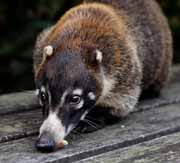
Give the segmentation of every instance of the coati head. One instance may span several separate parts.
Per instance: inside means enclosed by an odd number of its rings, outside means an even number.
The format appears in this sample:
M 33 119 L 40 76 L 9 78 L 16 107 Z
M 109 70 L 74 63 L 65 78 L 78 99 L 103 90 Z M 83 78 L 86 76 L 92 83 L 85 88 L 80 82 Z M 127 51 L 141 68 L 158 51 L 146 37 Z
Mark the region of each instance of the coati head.
M 53 46 L 46 46 L 44 49 L 45 56 L 36 75 L 36 79 L 37 94 L 41 105 L 43 109 L 43 122 L 40 128 L 40 134 L 36 144 L 36 147 L 41 150 L 41 148 L 50 149 L 54 149 L 58 142 L 64 139 L 64 137 L 68 135 L 72 129 L 76 127 L 79 122 L 84 119 L 88 112 L 92 109 L 99 97 L 101 89 L 98 83 L 98 73 L 100 76 L 100 63 L 102 59 L 102 53 L 98 50 L 87 50 L 86 52 L 73 50 L 66 48 L 61 51 L 53 51 Z M 84 54 L 84 57 L 82 53 L 88 53 L 91 57 L 87 60 L 85 56 L 88 54 Z M 92 71 L 89 70 L 92 65 L 95 69 Z

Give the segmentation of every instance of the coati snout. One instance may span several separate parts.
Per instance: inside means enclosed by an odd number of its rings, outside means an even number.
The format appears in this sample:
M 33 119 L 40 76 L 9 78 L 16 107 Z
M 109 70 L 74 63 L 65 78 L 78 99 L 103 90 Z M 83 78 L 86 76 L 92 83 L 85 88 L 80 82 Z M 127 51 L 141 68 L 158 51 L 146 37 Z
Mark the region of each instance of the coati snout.
M 38 36 L 33 57 L 34 65 L 35 79 L 39 101 L 43 108 L 43 116 L 44 120 L 40 128 L 40 134 L 37 143 L 38 149 L 54 149 L 57 143 L 63 139 L 88 113 L 92 108 L 98 110 L 98 106 L 109 108 L 108 113 L 115 117 L 122 117 L 126 116 L 133 111 L 142 93 L 150 91 L 155 94 L 160 94 L 163 87 L 167 84 L 169 72 L 172 60 L 172 42 L 171 33 L 166 19 L 156 1 L 152 0 L 85 0 L 85 2 L 71 9 L 62 16 L 59 21 L 52 26 L 46 29 Z
M 54 146 L 66 137 L 65 136 L 69 134 L 72 129 L 76 127 L 80 120 L 83 120 L 88 112 L 93 108 L 95 104 L 98 99 L 100 89 L 97 84 L 98 82 L 93 73 L 94 72 L 89 71 L 87 66 L 83 61 L 80 54 L 79 54 L 74 51 L 66 50 L 61 51 L 63 52 L 58 51 L 59 54 L 54 54 L 55 56 L 48 60 L 48 62 L 40 73 L 39 77 L 36 78 L 37 93 L 39 101 L 43 108 L 43 117 L 44 121 L 40 129 L 40 138 L 44 139 L 44 133 L 48 133 L 49 136 L 52 142 L 54 141 Z M 94 50 L 92 53 L 93 61 L 96 66 L 100 68 L 100 62 L 97 57 L 103 57 L 99 56 L 98 51 Z M 47 143 L 47 144 L 52 146 L 53 143 Z M 46 138 L 49 142 L 48 138 Z M 41 146 L 41 144 L 38 145 Z

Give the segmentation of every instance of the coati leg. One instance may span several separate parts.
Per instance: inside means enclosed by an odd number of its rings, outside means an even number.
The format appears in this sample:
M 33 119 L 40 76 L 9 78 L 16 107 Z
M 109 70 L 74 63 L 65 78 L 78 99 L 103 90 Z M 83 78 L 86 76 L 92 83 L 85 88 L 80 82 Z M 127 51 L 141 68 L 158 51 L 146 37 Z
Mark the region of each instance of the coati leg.
M 86 117 L 87 121 L 85 120 L 80 122 L 76 129 L 76 131 L 83 133 L 86 133 L 95 131 L 104 127 L 108 125 L 111 125 L 120 121 L 123 116 L 123 118 L 125 117 L 134 109 L 138 101 L 139 96 L 140 92 L 140 88 L 141 87 L 137 86 L 133 89 L 128 91 L 128 94 L 121 95 L 120 96 L 118 92 L 117 95 L 113 94 L 114 95 L 109 95 L 110 98 L 102 100 L 105 101 L 99 104 L 94 108 L 91 111 Z M 88 121 L 92 121 L 89 124 Z M 106 101 L 107 103 L 104 102 Z
M 161 93 L 164 86 L 165 85 L 167 84 L 167 77 L 166 77 L 162 75 L 162 76 L 155 81 L 154 84 L 150 85 L 147 89 L 143 90 L 143 91 L 140 97 L 140 101 L 143 100 L 147 99 L 156 98 L 162 95 L 161 94 Z
M 75 130 L 76 131 L 82 133 L 88 133 L 93 132 L 97 130 L 105 127 L 105 126 L 114 124 L 120 121 L 121 119 L 118 117 L 111 114 L 111 108 L 101 106 L 97 106 L 91 110 L 87 115 L 85 119 L 79 123 Z
M 167 59 L 163 66 L 162 67 L 161 71 L 157 79 L 149 86 L 148 87 L 148 88 L 143 90 L 140 97 L 140 100 L 143 100 L 151 98 L 155 98 L 160 96 L 163 88 L 168 84 L 170 73 L 168 72 L 170 72 L 169 68 L 170 70 L 171 59 Z
M 146 99 L 148 99 L 155 98 L 160 96 L 161 88 L 160 89 L 159 85 L 155 84 L 151 85 L 146 89 L 144 90 L 143 91 L 140 97 L 140 101 L 142 101 Z

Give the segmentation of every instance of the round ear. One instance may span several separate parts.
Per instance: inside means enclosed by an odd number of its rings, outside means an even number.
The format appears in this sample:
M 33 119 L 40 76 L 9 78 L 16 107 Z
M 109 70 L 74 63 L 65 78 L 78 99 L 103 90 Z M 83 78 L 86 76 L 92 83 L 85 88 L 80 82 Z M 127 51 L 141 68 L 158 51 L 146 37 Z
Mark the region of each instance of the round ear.
M 98 68 L 101 63 L 103 59 L 103 56 L 102 51 L 98 50 L 100 49 L 94 49 L 96 50 L 92 49 L 94 50 L 89 51 L 89 55 L 86 56 L 88 56 L 87 61 L 87 63 L 94 67 L 97 67 L 98 65 Z
M 35 77 L 36 79 L 38 75 L 44 65 L 47 60 L 47 57 L 49 57 L 53 55 L 53 46 L 52 45 L 48 45 L 44 47 L 43 52 L 43 56 L 40 64 L 37 68 L 36 72 L 35 73 Z
M 48 45 L 44 47 L 43 52 L 43 58 L 45 58 L 49 56 L 52 56 L 53 54 L 53 47 L 50 45 Z
M 97 49 L 95 52 L 96 52 L 96 62 L 97 60 L 100 64 L 102 62 L 103 56 L 101 51 Z

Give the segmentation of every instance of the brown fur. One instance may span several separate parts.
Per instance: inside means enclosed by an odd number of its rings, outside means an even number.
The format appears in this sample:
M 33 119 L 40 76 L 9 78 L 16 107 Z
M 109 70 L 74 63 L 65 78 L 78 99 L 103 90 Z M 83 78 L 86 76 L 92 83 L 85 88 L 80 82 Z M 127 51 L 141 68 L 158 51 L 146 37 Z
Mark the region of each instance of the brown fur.
M 140 92 L 149 88 L 152 90 L 159 92 L 166 85 L 172 58 L 172 47 L 170 30 L 166 20 L 162 14 L 160 8 L 153 0 L 149 1 L 145 0 L 100 0 L 98 1 L 89 1 L 73 8 L 66 13 L 55 25 L 43 33 L 41 38 L 37 40 L 34 56 L 34 62 L 35 78 L 38 78 L 38 74 L 43 70 L 43 65 L 49 60 L 42 64 L 42 54 L 41 52 L 46 45 L 52 45 L 54 48 L 54 55 L 60 54 L 63 49 L 71 49 L 71 51 L 78 51 L 81 56 L 83 62 L 87 65 L 87 69 L 89 70 L 99 83 L 100 87 L 99 91 L 103 90 L 103 80 L 100 75 L 100 70 L 99 68 L 93 59 L 93 54 L 96 49 L 102 51 L 103 57 L 102 66 L 106 77 L 115 80 L 110 91 L 106 96 L 99 100 L 98 104 L 109 106 L 113 108 L 113 113 L 118 116 L 123 116 L 128 114 L 132 109 L 136 103 Z M 117 103 L 118 99 L 123 101 L 125 97 L 126 102 L 121 104 Z M 130 103 L 131 107 L 129 109 L 125 109 L 129 107 L 126 103 Z M 134 98 L 137 99 L 131 103 L 130 101 Z M 132 96 L 135 90 L 135 97 Z

